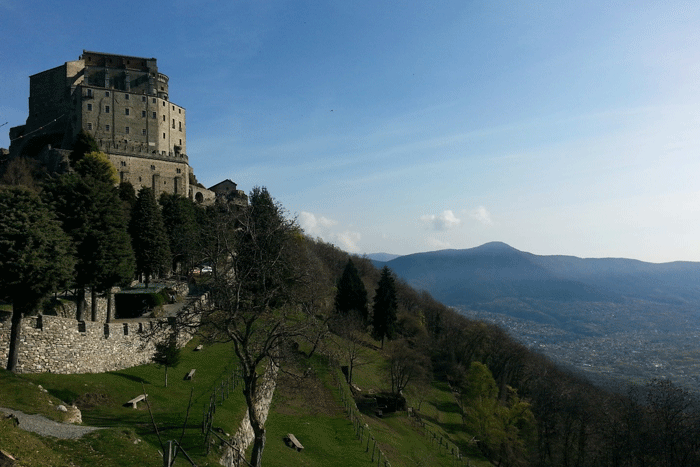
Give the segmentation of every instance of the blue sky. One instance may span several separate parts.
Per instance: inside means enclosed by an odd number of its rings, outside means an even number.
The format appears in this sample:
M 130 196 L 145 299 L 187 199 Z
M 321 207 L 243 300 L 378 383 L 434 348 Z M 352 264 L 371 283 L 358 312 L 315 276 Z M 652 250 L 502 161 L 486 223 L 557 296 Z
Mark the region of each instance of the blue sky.
M 207 187 L 229 177 L 247 192 L 255 185 L 265 185 L 309 233 L 355 253 L 385 252 L 403 254 L 447 248 L 469 248 L 494 240 L 537 254 L 564 254 L 585 257 L 625 257 L 657 262 L 700 259 L 700 2 L 589 1 L 585 2 L 437 1 L 232 1 L 180 0 L 143 2 L 0 0 L 0 126 L 0 147 L 9 147 L 8 130 L 27 120 L 28 76 L 77 58 L 85 50 L 158 58 L 159 70 L 170 77 L 170 99 L 187 109 L 188 156 L 198 178 Z

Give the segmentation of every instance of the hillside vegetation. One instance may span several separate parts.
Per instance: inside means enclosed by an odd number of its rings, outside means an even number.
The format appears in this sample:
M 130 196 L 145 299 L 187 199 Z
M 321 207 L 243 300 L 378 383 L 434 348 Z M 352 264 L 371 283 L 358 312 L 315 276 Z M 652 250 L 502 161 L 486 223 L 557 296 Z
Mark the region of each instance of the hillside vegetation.
M 656 264 L 621 258 L 584 259 L 568 256 L 540 256 L 521 251 L 502 243 L 495 242 L 464 250 L 448 250 L 408 255 L 378 265 L 387 265 L 410 285 L 420 290 L 426 290 L 438 300 L 473 318 L 488 320 L 502 326 L 521 342 L 544 353 L 558 362 L 571 366 L 604 384 L 643 382 L 653 378 L 667 378 L 694 392 L 700 387 L 700 348 L 696 342 L 700 330 L 700 264 L 689 262 Z
M 609 393 L 557 367 L 545 357 L 528 349 L 495 325 L 468 319 L 424 292 L 416 291 L 385 267 L 381 272 L 366 258 L 353 257 L 331 245 L 308 238 L 264 188 L 253 188 L 248 207 L 222 200 L 205 208 L 177 195 L 162 195 L 157 203 L 153 191 L 144 187 L 137 196 L 129 185 L 113 186 L 109 165 L 101 154 L 78 156 L 75 171 L 45 182 L 35 194 L 22 187 L 0 188 L 6 222 L 0 222 L 0 263 L 2 298 L 13 306 L 9 370 L 16 368 L 20 338 L 18 325 L 21 316 L 39 311 L 42 300 L 58 289 L 72 288 L 78 298 L 77 319 L 96 319 L 96 309 L 86 310 L 82 296 L 100 293 L 137 275 L 145 281 L 174 271 L 188 278 L 193 290 L 209 292 L 209 305 L 198 310 L 196 322 L 182 312 L 167 325 L 174 333 L 160 347 L 176 342 L 176 333 L 197 322 L 198 336 L 173 359 L 158 359 L 171 367 L 166 388 L 165 369 L 152 364 L 104 374 L 64 375 L 17 375 L 0 371 L 0 406 L 56 417 L 60 401 L 80 407 L 86 424 L 108 428 L 75 440 L 58 440 L 25 433 L 4 419 L 0 431 L 0 445 L 22 465 L 89 466 L 163 465 L 158 452 L 167 440 L 176 440 L 181 448 L 174 465 L 201 465 L 214 465 L 228 452 L 244 414 L 249 414 L 252 438 L 244 455 L 254 467 L 284 465 L 330 466 L 377 465 L 408 466 L 491 465 L 502 466 L 700 466 L 700 406 L 690 394 L 667 381 L 655 380 Z M 561 301 L 609 297 L 610 291 L 562 274 L 524 254 L 496 245 L 479 252 L 478 277 L 470 286 L 477 296 L 488 298 L 497 275 L 516 296 L 534 290 L 542 300 L 551 299 L 553 289 Z M 258 407 L 276 374 L 278 382 L 267 421 Z M 62 261 L 60 270 L 48 280 L 31 282 L 56 261 Z M 304 447 L 301 453 L 287 446 L 282 439 L 293 433 Z M 123 404 L 143 392 L 149 397 L 135 410 Z M 183 378 L 193 367 L 197 373 L 191 381 Z M 25 290 L 10 284 L 41 285 Z M 534 302 L 533 313 L 548 314 Z M 17 208 L 17 199 L 24 200 L 26 209 Z M 191 275 L 196 266 L 207 274 Z M 447 282 L 436 272 L 436 283 Z M 48 237 L 41 226 L 51 226 Z M 200 342 L 205 350 L 192 350 Z

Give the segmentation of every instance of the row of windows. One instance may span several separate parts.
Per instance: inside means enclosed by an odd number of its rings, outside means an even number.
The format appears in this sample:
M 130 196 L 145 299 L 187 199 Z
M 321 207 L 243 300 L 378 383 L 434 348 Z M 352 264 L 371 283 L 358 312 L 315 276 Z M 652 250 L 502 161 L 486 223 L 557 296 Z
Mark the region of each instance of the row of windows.
M 87 128 L 88 132 L 93 130 L 93 126 L 92 122 L 87 122 Z M 104 124 L 104 131 L 108 131 L 107 132 L 111 131 L 111 127 L 110 124 L 106 124 L 105 126 Z M 130 127 L 126 125 L 124 132 L 124 134 L 131 134 L 130 131 Z M 146 128 L 141 130 L 142 136 L 146 136 L 147 132 Z M 166 139 L 166 133 L 162 133 L 162 139 Z M 182 139 L 179 139 L 179 145 L 182 145 Z
M 86 96 L 93 97 L 93 90 L 88 88 L 86 91 Z M 130 94 L 126 93 L 125 92 L 124 97 L 125 101 L 130 99 Z M 110 97 L 110 91 L 105 91 L 105 97 Z M 146 96 L 141 96 L 142 102 L 146 102 Z M 152 97 L 152 103 L 155 104 L 156 102 L 156 97 Z M 88 104 L 88 110 L 92 110 L 92 104 Z M 178 113 L 182 114 L 182 109 L 178 107 Z M 162 105 L 164 106 L 167 104 L 163 100 Z M 176 110 L 175 109 L 174 104 L 172 107 L 172 111 Z
M 87 107 L 87 111 L 92 111 L 93 109 L 92 104 L 88 102 Z M 130 108 L 125 108 L 125 115 L 128 116 L 130 115 Z M 105 108 L 105 113 L 110 113 L 110 106 L 106 105 Z M 178 127 L 179 131 L 182 131 L 182 122 L 178 121 Z M 172 128 L 174 129 L 176 128 L 175 123 L 175 119 L 172 119 Z M 144 119 L 146 116 L 146 112 L 145 110 L 141 112 L 141 115 Z M 155 119 L 157 115 L 156 112 L 152 112 L 152 118 Z M 166 121 L 166 117 L 167 116 L 163 115 L 163 121 Z
M 128 164 L 124 161 L 120 161 L 120 166 L 122 167 L 126 167 L 127 165 Z M 150 169 L 154 171 L 156 170 L 156 166 L 151 164 Z M 180 174 L 181 173 L 181 169 L 180 168 L 176 168 L 176 173 Z

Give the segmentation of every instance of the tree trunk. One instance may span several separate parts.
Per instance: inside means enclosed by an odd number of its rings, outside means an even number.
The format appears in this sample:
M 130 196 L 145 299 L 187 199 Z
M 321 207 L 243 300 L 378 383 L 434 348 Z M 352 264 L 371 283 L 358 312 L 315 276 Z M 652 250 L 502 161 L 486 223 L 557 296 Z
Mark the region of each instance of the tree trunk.
M 106 322 L 109 323 L 111 322 L 112 310 L 112 303 L 113 297 L 112 290 L 110 287 L 107 292 L 107 307 L 106 318 Z
M 7 369 L 7 370 L 14 373 L 16 369 L 18 361 L 18 353 L 20 341 L 22 312 L 17 306 L 16 304 L 13 304 L 13 312 L 11 320 L 11 328 Z
M 262 463 L 261 462 L 266 440 L 266 431 L 264 427 L 259 427 L 258 429 L 254 429 L 255 434 L 251 457 L 251 465 L 254 467 L 261 467 Z
M 97 295 L 96 291 L 94 287 L 92 287 L 91 290 L 91 321 L 93 322 L 97 321 Z
M 85 289 L 80 287 L 77 291 L 77 321 L 84 321 L 85 307 L 86 303 L 85 302 Z

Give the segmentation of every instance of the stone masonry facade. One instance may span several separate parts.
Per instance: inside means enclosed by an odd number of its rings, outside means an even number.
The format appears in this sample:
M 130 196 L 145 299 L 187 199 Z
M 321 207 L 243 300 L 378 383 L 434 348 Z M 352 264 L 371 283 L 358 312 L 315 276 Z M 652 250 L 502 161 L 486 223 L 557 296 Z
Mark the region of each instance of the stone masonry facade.
M 186 109 L 169 100 L 169 78 L 158 71 L 156 59 L 83 51 L 79 59 L 30 76 L 29 115 L 25 125 L 10 128 L 10 157 L 36 157 L 45 148 L 69 150 L 81 129 L 91 134 L 116 168 L 121 181 L 131 183 L 137 191 L 142 187 L 151 187 L 157 196 L 161 193 L 176 193 L 202 202 L 213 201 L 215 195 L 200 187 L 190 187 L 191 168 L 188 163 L 186 133 Z
M 155 343 L 166 338 L 171 333 L 167 321 L 147 319 L 105 323 L 105 322 L 78 321 L 73 318 L 45 315 L 26 317 L 22 321 L 20 344 L 17 369 L 17 373 L 37 373 L 48 372 L 62 374 L 91 373 L 107 372 L 149 363 L 154 353 Z M 6 367 L 9 348 L 10 319 L 0 323 L 0 365 Z M 204 295 L 191 302 L 183 312 L 187 313 L 202 307 L 207 301 L 208 296 Z M 192 332 L 180 331 L 178 335 L 178 346 L 184 346 L 192 337 Z M 150 334 L 151 339 L 144 339 L 144 334 Z

